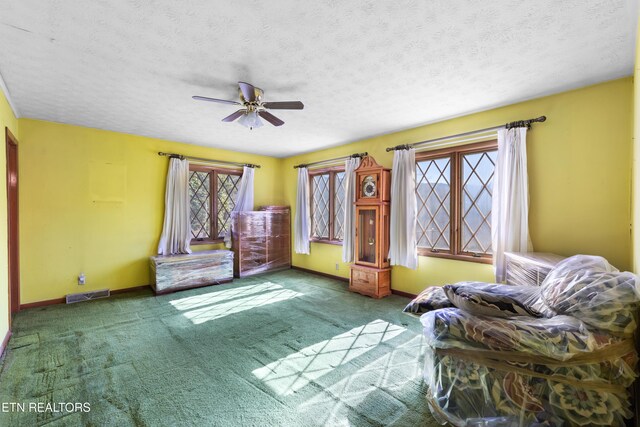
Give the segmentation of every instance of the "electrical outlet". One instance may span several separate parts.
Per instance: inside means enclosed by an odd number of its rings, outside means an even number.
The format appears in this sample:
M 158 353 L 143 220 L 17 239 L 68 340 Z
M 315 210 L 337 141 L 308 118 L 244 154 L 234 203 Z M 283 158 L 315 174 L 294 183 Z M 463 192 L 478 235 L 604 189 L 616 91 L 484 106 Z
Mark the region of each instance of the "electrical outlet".
M 81 273 L 78 277 L 78 285 L 85 285 L 86 281 L 86 277 L 84 273 Z
M 339 263 L 336 263 L 335 266 L 335 270 L 339 270 Z

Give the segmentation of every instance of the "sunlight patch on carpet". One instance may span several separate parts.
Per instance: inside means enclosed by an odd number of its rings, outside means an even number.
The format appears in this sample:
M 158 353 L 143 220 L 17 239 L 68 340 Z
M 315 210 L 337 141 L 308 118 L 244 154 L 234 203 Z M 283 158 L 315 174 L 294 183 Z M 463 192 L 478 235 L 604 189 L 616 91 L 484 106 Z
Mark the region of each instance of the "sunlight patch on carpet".
M 283 289 L 282 286 L 269 282 L 248 286 L 236 287 L 232 288 L 178 299 L 169 302 L 177 309 L 181 311 L 189 310 L 208 305 L 210 305 L 233 299 L 268 291 Z
M 324 341 L 312 345 L 253 371 L 252 373 L 280 395 L 290 395 L 314 380 L 330 372 L 334 369 L 371 350 L 381 343 L 390 340 L 405 331 L 407 329 L 379 319 L 365 325 L 354 328 L 349 331 Z
M 243 297 L 199 308 L 183 313 L 184 316 L 195 324 L 201 324 L 213 320 L 218 319 L 245 311 L 292 299 L 304 295 L 304 294 L 283 288 L 281 289 Z
M 311 399 L 298 407 L 299 412 L 312 416 L 322 425 L 337 425 L 344 421 L 353 409 L 382 424 L 391 424 L 403 415 L 407 409 L 405 405 L 396 398 L 403 394 L 399 392 L 413 383 L 419 384 L 422 376 L 423 361 L 421 356 L 426 350 L 426 344 L 422 335 L 417 335 L 404 343 L 399 345 L 393 350 L 336 383 L 326 388 Z

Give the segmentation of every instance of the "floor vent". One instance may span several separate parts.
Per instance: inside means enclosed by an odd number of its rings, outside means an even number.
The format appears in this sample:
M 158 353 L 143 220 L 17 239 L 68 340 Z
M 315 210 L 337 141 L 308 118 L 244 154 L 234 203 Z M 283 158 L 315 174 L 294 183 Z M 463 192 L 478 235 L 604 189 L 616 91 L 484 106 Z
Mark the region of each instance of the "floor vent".
M 110 289 L 104 289 L 102 290 L 98 290 L 89 292 L 72 294 L 68 294 L 66 297 L 66 303 L 68 304 L 85 301 L 108 297 L 110 296 Z

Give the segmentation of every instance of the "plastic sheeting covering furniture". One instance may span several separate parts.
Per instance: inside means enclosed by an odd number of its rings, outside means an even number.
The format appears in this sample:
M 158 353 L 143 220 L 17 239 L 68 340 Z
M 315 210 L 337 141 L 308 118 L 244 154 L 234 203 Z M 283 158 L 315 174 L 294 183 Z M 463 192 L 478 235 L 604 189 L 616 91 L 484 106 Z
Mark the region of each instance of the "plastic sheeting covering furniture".
M 639 301 L 639 278 L 631 273 L 619 273 L 601 257 L 575 256 L 560 262 L 549 274 L 541 286 L 538 304 L 545 304 L 552 313 L 552 317 L 532 317 L 528 316 L 494 317 L 471 314 L 459 308 L 444 308 L 424 314 L 421 318 L 427 342 L 424 377 L 428 387 L 427 399 L 434 415 L 439 421 L 457 426 L 622 426 L 632 415 L 628 388 L 634 380 L 637 357 L 632 336 L 636 325 L 634 317 Z M 496 285 L 496 293 L 504 285 Z
M 506 278 L 506 283 L 514 285 L 527 285 L 540 286 L 550 271 L 555 267 L 557 263 L 566 258 L 552 253 L 521 252 L 505 252 Z
M 234 253 L 234 274 L 237 278 L 291 267 L 290 210 L 285 206 L 267 206 L 258 211 L 231 212 L 232 228 L 232 249 Z
M 208 251 L 200 251 L 189 254 L 161 255 L 150 257 L 151 285 L 156 294 L 162 294 L 197 287 L 233 281 L 233 266 L 234 256 L 233 252 L 226 250 L 210 250 Z

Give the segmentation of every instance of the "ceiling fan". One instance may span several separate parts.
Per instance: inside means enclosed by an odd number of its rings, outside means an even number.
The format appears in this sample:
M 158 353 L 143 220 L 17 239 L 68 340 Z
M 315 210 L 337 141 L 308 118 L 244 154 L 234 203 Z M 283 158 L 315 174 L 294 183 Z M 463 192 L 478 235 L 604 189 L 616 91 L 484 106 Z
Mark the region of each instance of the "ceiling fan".
M 208 101 L 243 106 L 239 110 L 222 119 L 223 122 L 232 122 L 239 118 L 238 123 L 251 129 L 263 126 L 263 124 L 259 117 L 261 117 L 270 123 L 275 126 L 280 126 L 285 123 L 265 109 L 301 110 L 305 107 L 301 101 L 263 102 L 264 91 L 246 82 L 238 82 L 240 102 L 200 96 L 192 96 L 194 100 Z

